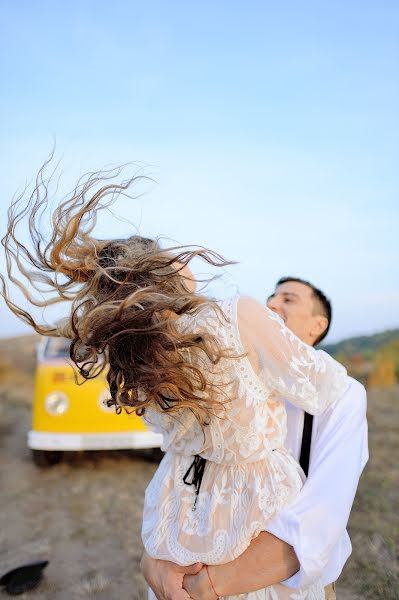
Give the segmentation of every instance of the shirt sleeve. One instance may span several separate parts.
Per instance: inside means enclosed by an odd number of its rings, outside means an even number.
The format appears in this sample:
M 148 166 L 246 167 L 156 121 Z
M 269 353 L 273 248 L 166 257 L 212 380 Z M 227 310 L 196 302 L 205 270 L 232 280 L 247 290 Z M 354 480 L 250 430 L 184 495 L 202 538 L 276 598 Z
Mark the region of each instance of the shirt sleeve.
M 301 341 L 284 323 L 278 315 L 252 298 L 238 298 L 237 310 L 239 334 L 245 350 L 248 351 L 251 362 L 256 364 L 255 369 L 262 380 L 271 388 L 294 404 L 315 415 L 320 414 L 332 403 L 342 396 L 349 383 L 345 368 L 322 350 L 317 350 Z
M 287 587 L 298 588 L 309 585 L 321 577 L 325 585 L 334 581 L 338 578 L 349 555 L 351 547 L 347 537 L 346 528 L 361 473 L 368 459 L 367 425 L 366 416 L 366 393 L 364 387 L 358 382 L 350 378 L 350 386 L 341 400 L 330 407 L 320 418 L 315 438 L 312 442 L 309 476 L 301 491 L 294 501 L 268 523 L 267 530 L 293 547 L 300 563 L 300 569 L 294 576 L 283 582 Z

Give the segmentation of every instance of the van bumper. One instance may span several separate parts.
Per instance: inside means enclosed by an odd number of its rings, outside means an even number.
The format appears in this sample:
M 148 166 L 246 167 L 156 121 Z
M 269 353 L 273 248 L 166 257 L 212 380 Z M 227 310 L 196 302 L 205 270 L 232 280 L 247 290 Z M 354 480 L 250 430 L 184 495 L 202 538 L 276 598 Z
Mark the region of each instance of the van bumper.
M 27 444 L 30 449 L 45 450 L 95 450 L 128 449 L 156 448 L 161 446 L 162 442 L 162 435 L 150 431 L 130 432 L 113 433 L 81 434 L 70 434 L 47 432 L 30 431 L 28 434 Z

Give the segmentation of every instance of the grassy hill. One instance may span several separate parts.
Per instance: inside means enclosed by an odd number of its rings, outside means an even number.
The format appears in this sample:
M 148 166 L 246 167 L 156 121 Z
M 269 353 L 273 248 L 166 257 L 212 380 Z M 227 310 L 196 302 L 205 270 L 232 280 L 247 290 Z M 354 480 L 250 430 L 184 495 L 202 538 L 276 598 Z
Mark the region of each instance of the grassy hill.
M 391 329 L 373 335 L 365 336 L 361 336 L 348 338 L 336 343 L 321 345 L 321 348 L 332 355 L 342 353 L 348 356 L 359 353 L 364 355 L 375 353 L 394 341 L 399 340 L 399 329 Z
M 347 368 L 349 374 L 359 380 L 368 387 L 376 387 L 387 388 L 399 382 L 399 329 L 392 329 L 368 336 L 361 336 L 349 338 L 334 344 L 327 344 L 320 346 L 326 351 L 332 355 Z

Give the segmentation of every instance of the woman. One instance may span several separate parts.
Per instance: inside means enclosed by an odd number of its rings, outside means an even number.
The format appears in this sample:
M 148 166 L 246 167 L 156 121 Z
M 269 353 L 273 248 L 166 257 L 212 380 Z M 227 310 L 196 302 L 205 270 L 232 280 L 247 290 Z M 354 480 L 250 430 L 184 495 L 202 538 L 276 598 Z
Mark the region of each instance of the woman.
M 302 470 L 285 448 L 286 418 L 282 397 L 317 415 L 342 395 L 347 385 L 346 371 L 329 356 L 304 344 L 289 331 L 277 315 L 250 298 L 234 298 L 220 303 L 194 292 L 187 264 L 196 256 L 218 267 L 229 263 L 207 249 L 174 248 L 163 251 L 156 241 L 134 236 L 125 240 L 98 240 L 91 236 L 98 212 L 133 183 L 133 179 L 121 185 L 108 184 L 97 189 L 105 174 L 92 174 L 75 188 L 74 194 L 53 212 L 51 240 L 45 241 L 37 223 L 46 207 L 48 191 L 42 172 L 30 200 L 16 200 L 9 212 L 8 232 L 2 241 L 6 251 L 8 276 L 34 306 L 65 301 L 71 302 L 70 317 L 62 327 L 40 326 L 30 314 L 11 301 L 3 278 L 3 295 L 10 309 L 43 335 L 67 336 L 71 341 L 71 357 L 86 380 L 99 374 L 98 356 L 104 354 L 109 367 L 107 376 L 111 395 L 110 401 L 119 413 L 122 409 L 138 411 L 152 428 L 163 433 L 166 454 L 146 492 L 142 536 L 146 551 L 152 556 L 185 565 L 193 563 L 218 564 L 235 559 L 265 527 L 265 522 L 298 494 L 303 478 Z M 300 591 L 293 596 L 282 585 L 239 596 L 248 599 L 325 598 L 321 583 Z M 35 299 L 13 272 L 15 267 L 37 291 L 43 282 L 53 294 L 47 301 Z M 16 228 L 27 214 L 34 252 L 17 240 Z

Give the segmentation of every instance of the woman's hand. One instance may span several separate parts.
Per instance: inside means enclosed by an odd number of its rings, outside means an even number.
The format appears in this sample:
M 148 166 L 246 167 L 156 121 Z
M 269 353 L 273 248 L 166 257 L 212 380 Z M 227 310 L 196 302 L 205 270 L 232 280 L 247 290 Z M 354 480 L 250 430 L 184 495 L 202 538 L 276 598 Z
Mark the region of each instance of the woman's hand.
M 194 575 L 200 571 L 202 567 L 202 563 L 197 563 L 187 566 L 180 566 L 172 562 L 168 561 L 154 559 L 144 552 L 141 561 L 141 570 L 150 588 L 152 589 L 158 600 L 192 600 L 190 595 L 183 587 L 183 579 L 186 574 L 190 575 Z
M 217 600 L 218 597 L 213 590 L 211 586 L 209 578 L 205 566 L 195 575 L 185 575 L 183 581 L 183 585 L 184 589 L 188 592 L 189 596 L 192 600 Z M 207 567 L 210 569 L 212 567 Z

